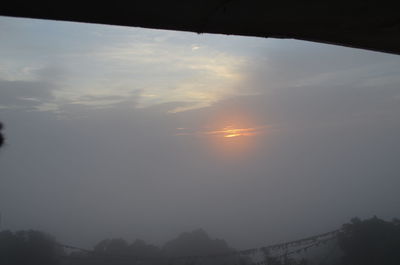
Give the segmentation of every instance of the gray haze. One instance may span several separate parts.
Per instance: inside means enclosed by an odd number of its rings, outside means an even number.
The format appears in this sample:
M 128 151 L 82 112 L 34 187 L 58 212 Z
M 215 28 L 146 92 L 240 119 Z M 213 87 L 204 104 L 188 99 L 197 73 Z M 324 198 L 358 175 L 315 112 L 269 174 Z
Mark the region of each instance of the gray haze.
M 6 144 L 0 153 L 0 211 L 3 217 L 3 229 L 40 229 L 52 234 L 64 243 L 88 247 L 107 237 L 141 238 L 151 243 L 160 244 L 182 232 L 202 227 L 213 237 L 226 239 L 233 247 L 242 248 L 255 247 L 332 230 L 356 216 L 363 218 L 375 215 L 385 219 L 400 217 L 400 140 L 400 56 L 306 42 L 195 34 L 70 23 L 0 18 L 0 119 L 5 125 Z M 219 131 L 226 127 L 251 128 L 254 133 L 226 140 Z

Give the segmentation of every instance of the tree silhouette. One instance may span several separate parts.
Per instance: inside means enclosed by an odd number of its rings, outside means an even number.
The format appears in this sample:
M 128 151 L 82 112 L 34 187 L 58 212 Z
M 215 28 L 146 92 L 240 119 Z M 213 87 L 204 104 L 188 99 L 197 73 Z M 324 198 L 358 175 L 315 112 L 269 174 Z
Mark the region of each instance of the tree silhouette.
M 102 262 L 107 262 L 114 265 L 123 265 L 127 264 L 132 265 L 138 264 L 145 265 L 151 265 L 166 264 L 162 258 L 162 254 L 160 248 L 149 244 L 142 240 L 137 240 L 130 244 L 123 239 L 119 238 L 114 239 L 106 239 L 101 241 L 95 245 L 94 250 L 91 254 L 93 258 L 97 258 L 97 261 L 93 261 L 89 264 L 97 265 L 98 264 L 104 265 Z M 72 263 L 73 265 L 78 264 L 76 263 Z M 86 260 L 86 264 L 88 264 Z
M 176 238 L 165 243 L 163 250 L 169 256 L 182 256 L 211 255 L 215 254 L 228 253 L 233 251 L 224 240 L 218 239 L 211 239 L 205 231 L 201 229 L 198 229 L 191 232 L 187 232 L 183 233 Z
M 107 239 L 103 240 L 97 244 L 94 248 L 95 252 L 101 255 L 116 255 L 114 256 L 121 255 L 125 255 L 129 254 L 129 250 L 128 248 L 129 244 L 123 239 L 117 238 L 119 239 Z
M 343 225 L 343 231 L 339 235 L 339 245 L 343 252 L 343 256 L 342 265 L 349 265 L 354 264 L 373 265 L 381 264 L 388 265 L 397 265 L 400 261 L 400 253 L 399 249 L 400 243 L 400 221 L 395 219 L 391 223 L 375 217 L 363 221 L 357 218 L 352 219 L 351 223 Z
M 57 245 L 54 239 L 50 236 L 39 231 L 30 230 L 28 231 L 19 231 L 14 233 L 10 231 L 4 231 L 0 232 L 0 264 L 15 265 L 32 265 L 36 264 L 45 265 L 54 265 L 58 264 L 58 258 L 62 251 Z

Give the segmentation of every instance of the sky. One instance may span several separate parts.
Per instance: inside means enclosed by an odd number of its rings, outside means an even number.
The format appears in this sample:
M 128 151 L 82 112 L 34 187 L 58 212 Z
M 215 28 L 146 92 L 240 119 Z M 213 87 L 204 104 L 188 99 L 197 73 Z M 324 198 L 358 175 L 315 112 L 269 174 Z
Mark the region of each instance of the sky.
M 400 169 L 400 56 L 363 50 L 302 41 L 203 34 L 100 25 L 0 17 L 0 119 L 4 124 L 6 143 L 0 152 L 0 211 L 2 215 L 2 229 L 36 229 L 48 232 L 65 244 L 88 247 L 105 238 L 124 238 L 131 241 L 137 238 L 159 245 L 185 231 L 203 228 L 211 237 L 224 239 L 232 246 L 239 249 L 261 246 L 335 230 L 353 217 L 368 218 L 374 216 L 389 220 L 400 215 L 399 173 Z

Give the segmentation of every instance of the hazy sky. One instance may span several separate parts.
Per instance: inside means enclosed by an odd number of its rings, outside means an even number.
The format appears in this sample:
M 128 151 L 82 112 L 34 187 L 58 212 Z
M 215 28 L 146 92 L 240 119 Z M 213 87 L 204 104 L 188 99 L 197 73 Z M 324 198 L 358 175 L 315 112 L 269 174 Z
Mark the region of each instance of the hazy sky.
M 400 217 L 400 56 L 301 41 L 187 33 L 133 28 L 0 17 L 0 120 L 4 123 L 7 143 L 0 152 L 0 211 L 3 217 L 3 229 L 40 229 L 48 232 L 64 243 L 87 247 L 107 237 L 141 238 L 150 243 L 160 244 L 184 231 L 203 228 L 213 237 L 226 239 L 233 247 L 242 248 L 255 247 L 333 230 L 356 216 L 363 218 L 375 215 L 385 219 Z

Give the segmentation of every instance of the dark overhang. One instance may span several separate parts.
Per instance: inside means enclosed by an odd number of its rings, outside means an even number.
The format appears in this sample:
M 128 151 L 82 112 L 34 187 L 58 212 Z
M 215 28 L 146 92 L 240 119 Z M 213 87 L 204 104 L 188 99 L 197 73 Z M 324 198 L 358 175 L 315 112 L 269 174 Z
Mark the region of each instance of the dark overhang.
M 395 1 L 368 0 L 330 1 L 303 1 L 231 0 L 174 0 L 156 1 L 152 0 L 134 1 L 62 1 L 9 1 L 3 2 L 0 8 L 0 15 L 94 23 L 186 31 L 201 33 L 214 33 L 277 38 L 290 38 L 320 42 L 379 51 L 400 54 L 400 14 Z

